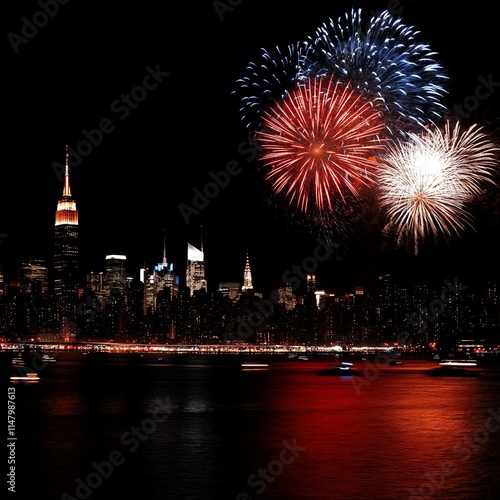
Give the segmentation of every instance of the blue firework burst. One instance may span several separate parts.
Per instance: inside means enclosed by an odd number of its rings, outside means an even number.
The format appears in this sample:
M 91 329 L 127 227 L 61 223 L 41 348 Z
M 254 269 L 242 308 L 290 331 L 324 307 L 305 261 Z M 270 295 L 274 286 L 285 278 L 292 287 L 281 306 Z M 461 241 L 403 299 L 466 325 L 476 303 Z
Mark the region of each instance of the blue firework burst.
M 261 55 L 258 61 L 249 63 L 246 68 L 246 75 L 237 80 L 238 90 L 232 92 L 240 98 L 241 106 L 240 111 L 242 120 L 247 128 L 253 131 L 260 126 L 262 112 L 275 102 L 284 98 L 289 90 L 295 87 L 298 77 L 302 72 L 299 66 L 307 46 L 306 42 L 299 42 L 287 46 L 284 50 L 279 47 L 270 50 L 261 48 Z
M 369 97 L 374 104 L 382 108 L 388 131 L 395 135 L 419 129 L 442 117 L 446 109 L 442 101 L 447 92 L 445 87 L 447 79 L 434 51 L 429 45 L 419 41 L 420 32 L 410 26 L 405 25 L 400 18 L 395 17 L 386 11 L 363 21 L 361 9 L 346 14 L 335 22 L 331 19 L 317 30 L 301 57 L 299 64 L 301 74 L 297 75 L 298 80 L 311 76 L 335 76 L 340 81 L 347 82 Z

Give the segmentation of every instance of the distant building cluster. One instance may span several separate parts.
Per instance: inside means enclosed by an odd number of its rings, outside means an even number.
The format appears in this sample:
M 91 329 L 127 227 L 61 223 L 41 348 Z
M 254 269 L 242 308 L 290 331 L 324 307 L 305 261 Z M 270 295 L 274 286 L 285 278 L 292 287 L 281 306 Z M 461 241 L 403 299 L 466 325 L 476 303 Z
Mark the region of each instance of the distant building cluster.
M 192 344 L 235 343 L 330 345 L 392 345 L 402 339 L 409 345 L 425 347 L 434 343 L 453 343 L 465 337 L 496 345 L 500 343 L 500 303 L 496 276 L 491 277 L 480 289 L 469 289 L 456 278 L 439 284 L 421 282 L 403 286 L 392 274 L 379 275 L 377 291 L 368 294 L 361 283 L 350 294 L 338 295 L 316 288 L 316 274 L 308 274 L 300 296 L 295 283 L 281 283 L 268 297 L 255 290 L 248 251 L 242 267 L 242 282 L 220 282 L 210 294 L 207 285 L 203 241 L 198 248 L 188 242 L 185 285 L 167 259 L 165 243 L 162 262 L 150 268 L 145 265 L 135 277 L 128 274 L 126 254 L 106 254 L 104 270 L 91 273 L 80 279 L 78 212 L 71 194 L 67 152 L 63 194 L 57 205 L 54 230 L 54 254 L 51 266 L 43 259 L 31 257 L 21 260 L 18 281 L 5 283 L 0 262 L 0 337 L 6 340 L 63 341 L 67 342 L 101 340 L 125 342 Z

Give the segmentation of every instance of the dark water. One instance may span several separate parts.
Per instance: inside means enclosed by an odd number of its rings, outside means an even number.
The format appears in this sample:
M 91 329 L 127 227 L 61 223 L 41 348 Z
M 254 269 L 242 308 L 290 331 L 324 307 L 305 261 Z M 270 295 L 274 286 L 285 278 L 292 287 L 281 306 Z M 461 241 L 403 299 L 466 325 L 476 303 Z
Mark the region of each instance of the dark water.
M 267 358 L 269 370 L 243 371 L 240 367 L 243 357 L 174 355 L 165 357 L 161 364 L 154 355 L 83 355 L 79 353 L 59 353 L 56 362 L 40 370 L 41 381 L 31 384 L 15 383 L 16 429 L 15 468 L 16 494 L 7 491 L 11 498 L 42 499 L 207 499 L 294 499 L 298 500 L 435 498 L 440 499 L 500 499 L 500 369 L 483 366 L 471 376 L 433 376 L 437 363 L 432 361 L 409 359 L 398 366 L 356 364 L 361 369 L 357 376 L 337 377 L 318 374 L 334 360 L 325 357 L 298 362 L 279 357 Z

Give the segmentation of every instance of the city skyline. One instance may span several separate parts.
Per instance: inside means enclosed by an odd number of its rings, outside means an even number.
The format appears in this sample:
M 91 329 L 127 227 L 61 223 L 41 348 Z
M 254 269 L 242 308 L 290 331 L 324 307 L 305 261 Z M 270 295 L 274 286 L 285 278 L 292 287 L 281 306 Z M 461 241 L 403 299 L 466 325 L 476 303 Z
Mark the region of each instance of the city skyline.
M 494 53 L 498 6 L 491 7 L 488 13 L 469 13 L 457 6 L 450 12 L 436 12 L 433 3 L 391 2 L 325 5 L 318 1 L 299 16 L 284 3 L 251 2 L 233 6 L 211 3 L 190 12 L 177 5 L 166 18 L 156 18 L 154 4 L 144 4 L 133 21 L 134 33 L 127 29 L 132 20 L 128 13 L 100 8 L 98 18 L 90 6 L 60 5 L 57 13 L 30 37 L 9 36 L 9 93 L 15 102 L 6 119 L 12 124 L 6 147 L 16 164 L 3 169 L 0 229 L 0 253 L 9 261 L 22 255 L 50 254 L 53 209 L 61 191 L 65 144 L 82 154 L 73 158 L 71 172 L 73 193 L 79 207 L 82 249 L 86 270 L 103 268 L 105 254 L 125 253 L 132 269 L 161 260 L 165 231 L 168 260 L 183 269 L 188 241 L 197 247 L 202 224 L 209 282 L 241 280 L 247 249 L 251 257 L 254 286 L 267 292 L 279 283 L 284 272 L 311 256 L 317 244 L 317 235 L 286 220 L 275 207 L 263 203 L 260 187 L 255 177 L 256 162 L 248 146 L 247 133 L 237 112 L 240 104 L 232 94 L 249 61 L 258 60 L 262 48 L 282 47 L 308 36 L 327 19 L 342 16 L 353 7 L 366 7 L 372 13 L 390 8 L 417 31 L 436 50 L 449 76 L 450 91 L 445 104 L 465 121 L 475 118 L 493 120 L 498 114 L 500 72 Z M 479 218 L 477 227 L 447 241 L 429 242 L 417 258 L 406 250 L 396 249 L 368 223 L 358 226 L 359 238 L 340 242 L 342 250 L 337 259 L 323 263 L 317 277 L 323 288 L 352 289 L 356 283 L 390 269 L 442 275 L 499 273 L 494 257 L 500 250 L 497 200 L 474 208 Z M 8 32 L 23 36 L 24 19 L 32 20 L 40 4 L 10 6 Z M 220 185 L 214 196 L 194 207 L 196 194 L 218 179 Z M 186 19 L 188 39 L 180 46 L 178 36 L 167 26 Z M 18 207 L 20 194 L 29 218 Z

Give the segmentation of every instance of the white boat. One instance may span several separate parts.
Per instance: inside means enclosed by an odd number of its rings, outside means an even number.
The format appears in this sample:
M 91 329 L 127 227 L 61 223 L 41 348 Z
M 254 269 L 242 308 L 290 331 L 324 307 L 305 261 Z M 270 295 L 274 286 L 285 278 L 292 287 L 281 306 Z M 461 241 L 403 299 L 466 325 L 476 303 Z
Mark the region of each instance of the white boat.
M 390 363 L 389 364 L 393 366 L 399 366 L 403 364 L 402 361 L 394 359 L 391 359 Z
M 42 357 L 42 361 L 48 363 L 55 363 L 56 361 L 56 359 L 52 356 L 48 354 L 43 354 Z
M 297 359 L 300 361 L 308 361 L 309 359 L 308 357 L 304 355 L 299 355 Z
M 269 368 L 269 364 L 268 363 L 256 362 L 252 362 L 248 361 L 250 362 L 245 362 L 241 363 L 241 368 L 244 370 L 261 370 Z
M 28 372 L 22 375 L 14 375 L 10 376 L 10 380 L 13 382 L 23 381 L 26 382 L 33 382 L 41 380 L 37 372 Z
M 23 358 L 22 353 L 17 353 L 17 355 L 16 356 L 12 358 L 12 365 L 21 366 L 21 365 L 25 365 L 25 362 Z
M 326 375 L 349 375 L 353 374 L 353 363 L 343 361 L 339 363 L 332 365 L 324 370 L 322 370 L 321 374 Z
M 473 367 L 477 366 L 477 360 L 468 359 L 466 360 L 445 360 L 439 363 L 440 366 L 451 367 L 461 367 L 459 368 L 468 367 Z

